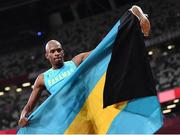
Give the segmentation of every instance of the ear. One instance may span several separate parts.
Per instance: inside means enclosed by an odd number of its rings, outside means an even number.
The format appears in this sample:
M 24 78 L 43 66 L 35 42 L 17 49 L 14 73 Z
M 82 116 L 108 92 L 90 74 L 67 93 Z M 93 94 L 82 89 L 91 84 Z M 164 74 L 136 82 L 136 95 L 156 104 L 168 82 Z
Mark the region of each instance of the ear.
M 45 53 L 45 58 L 48 59 L 49 59 L 48 55 L 49 54 Z
M 64 51 L 63 49 L 62 54 L 64 57 Z

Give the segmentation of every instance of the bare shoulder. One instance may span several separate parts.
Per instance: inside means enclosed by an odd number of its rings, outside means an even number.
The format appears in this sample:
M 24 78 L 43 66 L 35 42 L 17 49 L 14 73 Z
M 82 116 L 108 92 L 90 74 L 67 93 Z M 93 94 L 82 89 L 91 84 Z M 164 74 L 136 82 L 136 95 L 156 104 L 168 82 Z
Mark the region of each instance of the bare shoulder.
M 44 80 L 44 76 L 42 72 L 41 74 L 39 74 L 37 78 L 41 80 Z
M 35 87 L 45 87 L 44 80 L 44 76 L 42 72 L 41 74 L 39 74 L 35 81 L 34 86 Z

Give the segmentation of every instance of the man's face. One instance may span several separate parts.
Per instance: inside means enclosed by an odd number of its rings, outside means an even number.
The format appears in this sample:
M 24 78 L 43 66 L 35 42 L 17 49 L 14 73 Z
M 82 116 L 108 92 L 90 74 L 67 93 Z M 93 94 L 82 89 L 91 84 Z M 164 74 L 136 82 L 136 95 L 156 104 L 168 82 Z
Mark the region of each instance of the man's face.
M 61 43 L 52 42 L 51 44 L 50 42 L 46 48 L 46 57 L 50 62 L 52 65 L 53 66 L 57 66 L 55 67 L 63 65 L 64 61 L 64 50 L 63 50 L 61 45 L 59 44 Z

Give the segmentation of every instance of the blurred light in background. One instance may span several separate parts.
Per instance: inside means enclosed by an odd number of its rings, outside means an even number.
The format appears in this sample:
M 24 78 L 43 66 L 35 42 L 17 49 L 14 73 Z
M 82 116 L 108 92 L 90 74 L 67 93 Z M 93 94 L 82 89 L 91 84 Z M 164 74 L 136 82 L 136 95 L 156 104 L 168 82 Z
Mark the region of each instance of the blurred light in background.
M 23 87 L 27 87 L 31 85 L 31 83 L 29 82 L 24 83 L 22 85 Z
M 153 55 L 153 51 L 149 51 L 148 54 L 149 55 Z
M 10 91 L 10 87 L 5 87 L 5 89 L 4 87 L 5 91 Z
M 21 92 L 22 90 L 22 88 L 18 88 L 17 87 L 16 92 Z
M 0 96 L 4 95 L 4 92 L 0 92 Z
M 32 55 L 31 58 L 31 60 L 34 60 L 35 58 L 36 57 Z
M 171 104 L 173 105 L 169 105 L 168 104 L 167 109 L 171 109 L 176 107 L 176 104 Z
M 170 50 L 174 48 L 176 46 L 172 45 L 168 45 L 168 49 Z
M 169 54 L 167 52 L 163 52 L 163 56 L 167 56 Z
M 42 32 L 37 32 L 37 36 L 42 36 Z
M 171 111 L 171 109 L 166 109 L 168 110 L 163 110 L 163 114 L 170 113 Z
M 177 99 L 172 102 L 177 103 L 179 102 L 179 99 Z

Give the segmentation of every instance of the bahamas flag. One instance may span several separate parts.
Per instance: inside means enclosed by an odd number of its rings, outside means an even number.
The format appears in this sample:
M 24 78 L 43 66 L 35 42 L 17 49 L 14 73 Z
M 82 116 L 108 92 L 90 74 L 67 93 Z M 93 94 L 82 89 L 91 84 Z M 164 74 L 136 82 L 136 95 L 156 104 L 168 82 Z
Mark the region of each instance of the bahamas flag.
M 59 86 L 59 91 L 52 95 L 29 116 L 29 126 L 19 129 L 18 134 L 50 134 L 54 133 L 59 134 L 106 134 L 127 133 L 131 134 L 148 133 L 155 133 L 162 125 L 162 118 L 161 111 L 158 100 L 156 96 L 154 86 L 151 81 L 151 76 L 148 65 L 144 54 L 141 49 L 140 52 L 138 48 L 144 48 L 144 44 L 138 21 L 132 13 L 128 11 L 123 16 L 114 26 L 111 30 L 95 49 L 92 52 L 88 57 L 67 80 L 65 80 L 63 85 Z M 138 40 L 132 40 L 133 36 L 140 37 Z M 140 60 L 134 55 L 139 54 Z M 122 58 L 119 58 L 118 54 L 122 54 Z M 136 76 L 139 72 L 140 76 Z

